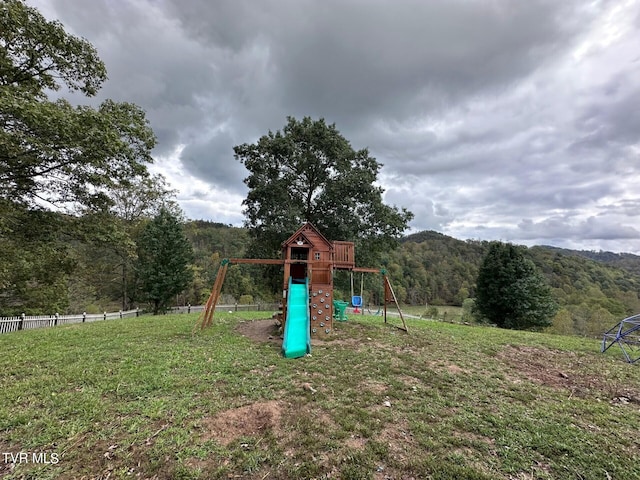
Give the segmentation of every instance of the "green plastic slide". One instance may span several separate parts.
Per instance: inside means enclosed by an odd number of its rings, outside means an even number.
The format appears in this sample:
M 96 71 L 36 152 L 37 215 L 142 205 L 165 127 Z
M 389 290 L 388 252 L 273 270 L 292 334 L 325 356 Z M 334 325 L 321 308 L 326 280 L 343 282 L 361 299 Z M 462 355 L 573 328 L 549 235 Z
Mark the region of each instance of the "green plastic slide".
M 288 289 L 287 313 L 282 348 L 282 352 L 285 358 L 297 358 L 303 356 L 311 352 L 309 307 L 308 284 L 308 279 L 305 279 L 305 283 L 293 283 L 290 277 Z

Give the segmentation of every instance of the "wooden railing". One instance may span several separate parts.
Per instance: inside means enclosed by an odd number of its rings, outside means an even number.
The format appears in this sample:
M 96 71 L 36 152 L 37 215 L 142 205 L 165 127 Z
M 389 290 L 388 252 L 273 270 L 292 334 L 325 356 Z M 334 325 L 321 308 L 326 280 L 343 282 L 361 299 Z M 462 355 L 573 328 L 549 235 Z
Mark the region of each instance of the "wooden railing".
M 334 268 L 341 269 L 350 269 L 355 267 L 355 251 L 353 242 L 339 241 L 334 241 L 333 244 L 334 249 L 333 254 L 333 258 Z

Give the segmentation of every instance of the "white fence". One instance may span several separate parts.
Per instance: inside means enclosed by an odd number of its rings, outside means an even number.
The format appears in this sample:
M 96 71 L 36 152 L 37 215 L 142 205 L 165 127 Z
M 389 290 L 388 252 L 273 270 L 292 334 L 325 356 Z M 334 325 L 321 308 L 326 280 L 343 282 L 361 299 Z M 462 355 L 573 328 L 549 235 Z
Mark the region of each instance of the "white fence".
M 13 317 L 0 317 L 0 334 L 8 333 L 16 331 L 50 327 L 61 325 L 92 322 L 134 317 L 138 316 L 143 312 L 139 309 L 123 311 L 110 313 L 92 314 L 59 315 L 59 314 L 39 316 L 28 316 L 24 315 Z M 279 304 L 275 303 L 262 303 L 247 305 L 239 305 L 238 303 L 229 305 L 216 305 L 216 311 L 230 311 L 234 312 L 243 311 L 268 311 L 272 310 L 276 311 L 281 308 Z M 198 313 L 203 311 L 205 306 L 201 305 L 195 306 L 188 305 L 186 306 L 172 307 L 169 313 Z
M 15 317 L 0 317 L 0 334 L 23 330 L 51 327 L 60 325 L 91 322 L 116 319 L 139 316 L 141 310 L 137 309 L 135 310 L 124 311 L 109 313 L 105 312 L 101 314 L 93 314 L 59 315 L 58 314 L 41 316 L 29 316 L 23 315 Z

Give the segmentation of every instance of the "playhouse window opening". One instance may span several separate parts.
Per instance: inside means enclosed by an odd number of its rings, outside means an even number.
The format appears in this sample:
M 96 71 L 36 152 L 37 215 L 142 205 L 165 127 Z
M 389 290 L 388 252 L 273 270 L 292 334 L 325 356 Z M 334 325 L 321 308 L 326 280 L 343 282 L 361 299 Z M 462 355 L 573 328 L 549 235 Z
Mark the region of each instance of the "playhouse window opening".
M 307 260 L 309 251 L 307 248 L 292 248 L 291 253 L 291 259 L 294 260 Z

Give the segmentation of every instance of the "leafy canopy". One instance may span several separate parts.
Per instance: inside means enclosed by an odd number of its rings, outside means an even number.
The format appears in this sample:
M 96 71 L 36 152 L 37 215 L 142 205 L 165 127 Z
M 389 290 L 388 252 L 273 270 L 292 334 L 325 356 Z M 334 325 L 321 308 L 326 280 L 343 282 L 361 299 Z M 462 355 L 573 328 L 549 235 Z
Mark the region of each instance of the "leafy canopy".
M 480 267 L 478 275 L 475 307 L 477 312 L 482 318 L 503 328 L 522 329 L 545 327 L 551 325 L 550 319 L 555 315 L 558 307 L 552 297 L 551 292 L 542 275 L 536 268 L 532 261 L 524 257 L 523 249 L 513 245 L 494 242 L 490 247 Z
M 95 95 L 107 77 L 105 67 L 93 46 L 87 41 L 68 34 L 64 29 L 63 25 L 56 21 L 47 21 L 36 9 L 28 7 L 21 0 L 1 0 L 0 5 L 0 59 L 0 85 L 24 91 L 43 98 L 45 89 L 56 90 L 60 88 L 59 79 L 71 90 L 78 90 L 89 96 Z
M 141 109 L 133 104 L 107 100 L 97 107 L 74 105 L 64 99 L 51 100 L 47 94 L 60 90 L 89 97 L 95 95 L 107 77 L 105 66 L 90 42 L 67 33 L 59 22 L 46 20 L 38 11 L 19 0 L 0 0 L 0 253 L 0 307 L 1 311 L 46 312 L 63 309 L 68 304 L 67 282 L 77 263 L 70 253 L 70 244 L 83 235 L 95 235 L 93 229 L 79 232 L 83 223 L 75 216 L 53 215 L 50 210 L 84 214 L 106 212 L 117 207 L 117 191 L 148 178 L 147 164 L 152 161 L 151 151 L 155 144 L 155 137 Z
M 49 101 L 46 92 L 58 90 L 63 86 L 88 96 L 94 96 L 106 78 L 106 71 L 93 46 L 87 41 L 68 34 L 60 23 L 48 21 L 35 9 L 18 0 L 0 0 L 0 188 L 0 196 L 32 205 L 48 202 L 59 207 L 77 204 L 101 207 L 110 203 L 107 193 L 110 188 L 147 174 L 145 164 L 152 161 L 150 153 L 155 144 L 155 137 L 141 109 L 133 104 L 106 100 L 98 108 L 75 106 L 63 99 Z
M 279 251 L 280 244 L 304 222 L 312 222 L 329 240 L 345 240 L 356 241 L 359 247 L 356 251 L 360 259 L 369 262 L 376 260 L 377 253 L 394 246 L 397 239 L 413 216 L 411 212 L 386 205 L 382 201 L 383 189 L 375 184 L 381 165 L 364 149 L 355 151 L 334 125 L 327 125 L 323 119 L 314 120 L 306 116 L 301 122 L 290 116 L 282 131 L 270 132 L 253 144 L 244 144 L 234 147 L 235 157 L 251 172 L 244 181 L 250 190 L 244 202 L 246 223 L 255 239 L 251 253 L 261 256 L 272 256 Z

